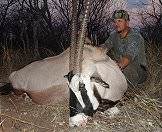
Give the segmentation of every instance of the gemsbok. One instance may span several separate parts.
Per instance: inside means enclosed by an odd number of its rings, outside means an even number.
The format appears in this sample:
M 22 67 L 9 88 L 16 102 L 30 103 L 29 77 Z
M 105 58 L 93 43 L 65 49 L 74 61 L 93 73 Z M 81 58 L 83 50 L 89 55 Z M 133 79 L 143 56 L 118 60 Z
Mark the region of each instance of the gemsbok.
M 72 25 L 71 46 L 66 50 L 58 56 L 50 57 L 44 59 L 39 61 L 36 61 L 32 63 L 17 71 L 12 72 L 9 77 L 10 83 L 5 84 L 4 86 L 0 87 L 0 94 L 6 94 L 12 91 L 19 95 L 23 93 L 27 93 L 31 99 L 35 102 L 39 104 L 55 103 L 61 101 L 69 97 L 70 116 L 69 121 L 69 126 L 81 126 L 86 124 L 88 116 L 93 116 L 93 114 L 97 109 L 102 99 L 109 100 L 112 104 L 120 100 L 126 91 L 127 89 L 127 82 L 125 76 L 117 65 L 110 57 L 106 55 L 107 49 L 99 47 L 95 47 L 88 45 L 83 46 L 85 39 L 86 25 L 88 19 L 88 15 L 90 4 L 90 0 L 85 1 L 85 7 L 84 18 L 81 27 L 81 31 L 79 35 L 79 39 L 76 38 L 76 28 L 77 6 L 78 5 L 76 0 L 72 0 L 73 5 L 72 16 L 73 16 Z
M 83 53 L 82 70 L 81 76 L 77 75 L 71 76 L 66 75 L 69 71 L 69 48 L 59 55 L 53 57 L 49 57 L 39 61 L 36 61 L 32 63 L 17 71 L 12 72 L 9 77 L 10 83 L 5 85 L 0 88 L 1 94 L 6 94 L 5 92 L 13 91 L 17 94 L 21 94 L 25 92 L 35 103 L 40 104 L 55 103 L 63 100 L 69 98 L 69 89 L 67 85 L 67 80 L 64 76 L 68 77 L 70 89 L 70 94 L 74 96 L 70 96 L 70 105 L 71 113 L 70 124 L 71 126 L 80 124 L 78 116 L 82 116 L 80 118 L 81 121 L 84 117 L 91 116 L 94 111 L 98 108 L 99 104 L 99 100 L 95 97 L 94 90 L 96 90 L 102 99 L 106 99 L 114 102 L 121 99 L 127 88 L 127 83 L 125 77 L 115 62 L 111 58 L 106 55 L 106 49 L 85 45 Z

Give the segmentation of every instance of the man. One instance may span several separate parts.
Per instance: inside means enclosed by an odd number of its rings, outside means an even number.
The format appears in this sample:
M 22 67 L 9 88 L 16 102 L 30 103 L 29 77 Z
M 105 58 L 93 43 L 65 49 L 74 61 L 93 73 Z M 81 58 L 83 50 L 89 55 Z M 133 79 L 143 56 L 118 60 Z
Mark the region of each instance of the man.
M 136 31 L 130 28 L 129 25 L 129 17 L 128 13 L 124 10 L 116 10 L 113 14 L 112 18 L 113 18 L 116 30 L 112 32 L 107 40 L 106 39 L 105 46 L 106 46 L 113 51 L 113 56 L 121 70 L 122 70 L 124 74 L 128 80 L 128 82 L 132 83 L 134 86 L 145 81 L 147 77 L 147 70 L 146 57 L 144 44 L 144 40 L 140 34 Z

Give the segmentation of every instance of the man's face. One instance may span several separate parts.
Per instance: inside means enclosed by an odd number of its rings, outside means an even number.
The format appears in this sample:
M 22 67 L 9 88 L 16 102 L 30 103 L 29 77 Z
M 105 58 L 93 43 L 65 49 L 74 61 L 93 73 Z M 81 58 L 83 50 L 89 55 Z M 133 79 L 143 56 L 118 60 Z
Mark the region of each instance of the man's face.
M 118 33 L 120 33 L 125 30 L 127 30 L 127 29 L 129 26 L 129 22 L 123 19 L 115 19 L 114 21 L 115 27 Z

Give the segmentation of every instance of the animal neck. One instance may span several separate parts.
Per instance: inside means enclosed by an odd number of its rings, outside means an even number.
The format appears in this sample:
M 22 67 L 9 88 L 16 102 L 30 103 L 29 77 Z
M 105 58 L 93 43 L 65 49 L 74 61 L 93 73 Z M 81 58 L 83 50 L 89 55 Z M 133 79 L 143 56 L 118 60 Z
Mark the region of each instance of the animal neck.
M 86 58 L 91 59 L 97 61 L 108 59 L 108 56 L 106 55 L 107 51 L 107 49 L 100 47 L 96 47 L 89 45 L 85 45 L 84 52 L 84 58 Z

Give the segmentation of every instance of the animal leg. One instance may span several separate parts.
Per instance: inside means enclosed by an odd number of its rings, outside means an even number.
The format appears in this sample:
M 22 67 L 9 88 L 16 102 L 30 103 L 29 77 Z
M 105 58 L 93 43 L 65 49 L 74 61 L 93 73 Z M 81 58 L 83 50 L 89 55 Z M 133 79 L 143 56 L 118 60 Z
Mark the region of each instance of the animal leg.
M 98 83 L 104 87 L 105 88 L 109 88 L 109 84 L 107 84 L 104 80 L 103 81 L 101 77 L 91 77 L 91 81 L 94 82 Z
M 23 90 L 13 89 L 14 94 L 18 96 L 20 96 L 25 93 Z

